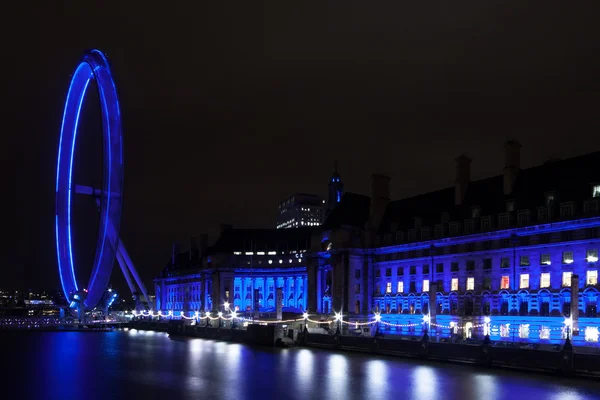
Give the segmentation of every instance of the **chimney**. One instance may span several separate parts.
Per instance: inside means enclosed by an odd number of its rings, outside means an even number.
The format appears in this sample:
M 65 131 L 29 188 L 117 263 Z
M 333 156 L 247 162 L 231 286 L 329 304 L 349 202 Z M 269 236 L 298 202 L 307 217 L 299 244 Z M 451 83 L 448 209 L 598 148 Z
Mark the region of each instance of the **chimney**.
M 374 229 L 378 228 L 385 211 L 390 200 L 390 177 L 382 174 L 373 174 L 371 178 L 371 191 L 369 225 L 369 228 Z
M 180 251 L 179 244 L 176 242 L 174 242 L 172 248 L 172 258 L 171 263 L 172 265 L 176 265 L 177 257 L 180 253 Z
M 461 205 L 464 201 L 470 179 L 470 164 L 472 160 L 465 155 L 461 155 L 455 159 L 456 165 L 455 192 L 455 205 Z
M 505 152 L 505 164 L 503 172 L 504 179 L 503 180 L 504 195 L 509 195 L 512 193 L 514 185 L 515 184 L 520 167 L 520 150 L 522 146 L 518 141 L 514 140 L 509 140 L 504 144 Z
M 191 260 L 197 257 L 199 251 L 198 250 L 198 246 L 197 242 L 196 237 L 192 237 L 190 238 L 190 242 L 189 259 Z

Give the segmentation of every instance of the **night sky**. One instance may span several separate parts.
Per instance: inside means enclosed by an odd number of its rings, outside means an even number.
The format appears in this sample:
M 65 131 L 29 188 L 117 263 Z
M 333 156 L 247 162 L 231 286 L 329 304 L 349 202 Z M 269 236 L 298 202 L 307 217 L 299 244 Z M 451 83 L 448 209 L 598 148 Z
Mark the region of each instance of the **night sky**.
M 383 171 L 391 175 L 393 199 L 453 185 L 455 157 L 464 152 L 473 158 L 472 177 L 476 179 L 502 173 L 504 140 L 514 137 L 523 143 L 522 167 L 539 164 L 551 157 L 569 157 L 600 149 L 600 30 L 598 1 L 526 1 L 398 2 L 343 2 L 328 6 L 328 2 L 209 2 L 133 2 L 120 0 L 75 2 L 12 2 L 2 10 L 4 115 L 2 127 L 2 163 L 10 189 L 4 198 L 12 207 L 5 218 L 0 287 L 58 287 L 53 219 L 55 168 L 61 116 L 70 76 L 84 48 L 100 48 L 109 55 L 121 99 L 125 141 L 125 197 L 121 236 L 141 273 L 148 282 L 165 266 L 173 240 L 179 240 L 186 251 L 189 236 L 207 233 L 215 240 L 222 222 L 239 227 L 274 227 L 277 202 L 294 191 L 324 194 L 336 158 L 347 191 L 368 194 L 370 173 Z M 86 104 L 77 173 L 92 180 L 99 168 L 99 115 L 91 98 Z M 94 245 L 94 216 L 77 221 L 82 260 Z M 123 279 L 115 268 L 115 283 Z

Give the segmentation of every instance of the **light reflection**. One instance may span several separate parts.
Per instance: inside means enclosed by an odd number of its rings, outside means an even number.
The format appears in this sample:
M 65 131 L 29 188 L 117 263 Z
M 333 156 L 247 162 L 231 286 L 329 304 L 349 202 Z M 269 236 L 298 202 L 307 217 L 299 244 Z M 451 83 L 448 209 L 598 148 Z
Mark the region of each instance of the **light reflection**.
M 309 388 L 313 377 L 314 367 L 314 356 L 311 350 L 303 349 L 296 353 L 296 358 L 295 373 L 298 378 L 299 383 L 301 388 Z
M 479 398 L 484 398 L 492 400 L 498 398 L 497 383 L 493 377 L 489 375 L 478 375 L 474 377 L 475 385 L 475 392 Z
M 412 375 L 413 398 L 422 400 L 433 399 L 437 398 L 437 377 L 432 367 L 419 366 L 415 368 Z
M 335 399 L 345 399 L 349 398 L 348 391 L 349 378 L 348 373 L 348 362 L 346 356 L 336 354 L 328 356 L 328 374 L 327 387 L 330 398 Z

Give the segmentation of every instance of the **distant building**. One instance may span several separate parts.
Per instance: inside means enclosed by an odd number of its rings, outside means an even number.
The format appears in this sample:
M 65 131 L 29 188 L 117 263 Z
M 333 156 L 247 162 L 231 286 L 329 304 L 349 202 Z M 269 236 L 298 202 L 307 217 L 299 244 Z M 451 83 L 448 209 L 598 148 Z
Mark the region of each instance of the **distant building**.
M 324 200 L 317 195 L 297 193 L 291 196 L 279 204 L 279 211 L 277 219 L 277 229 L 295 228 L 317 226 L 323 224 L 324 212 Z
M 281 229 L 320 226 L 331 212 L 340 202 L 343 195 L 344 184 L 341 180 L 336 161 L 334 165 L 334 171 L 328 185 L 328 197 L 327 202 L 318 196 L 313 194 L 306 194 L 298 193 L 293 195 L 279 203 L 277 222 L 277 229 Z

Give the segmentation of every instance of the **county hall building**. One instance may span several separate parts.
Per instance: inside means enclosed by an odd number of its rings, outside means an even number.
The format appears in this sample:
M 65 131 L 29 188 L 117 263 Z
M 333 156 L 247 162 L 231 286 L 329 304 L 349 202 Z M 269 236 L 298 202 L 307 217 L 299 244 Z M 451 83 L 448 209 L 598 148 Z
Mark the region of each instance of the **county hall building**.
M 465 156 L 457 157 L 454 185 L 437 191 L 395 201 L 390 200 L 390 177 L 373 174 L 370 196 L 346 192 L 336 203 L 322 226 L 293 229 L 251 230 L 225 229 L 214 245 L 192 255 L 176 254 L 156 281 L 157 308 L 166 311 L 220 310 L 225 302 L 242 311 L 258 309 L 267 311 L 274 306 L 275 288 L 282 287 L 284 307 L 324 315 L 341 312 L 344 321 L 369 321 L 378 312 L 381 317 L 380 330 L 387 334 L 422 336 L 425 329 L 437 337 L 481 338 L 488 333 L 492 340 L 559 343 L 569 334 L 576 344 L 597 346 L 599 337 L 598 254 L 600 247 L 600 152 L 562 160 L 553 160 L 539 166 L 525 169 L 520 168 L 520 145 L 515 140 L 504 144 L 504 163 L 497 176 L 475 181 L 470 178 L 471 160 Z

